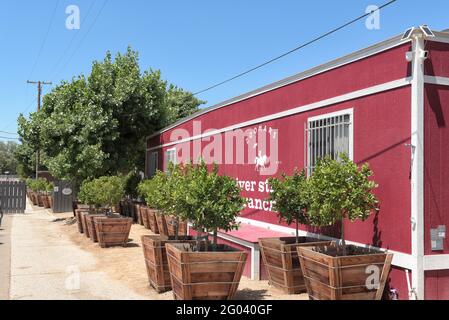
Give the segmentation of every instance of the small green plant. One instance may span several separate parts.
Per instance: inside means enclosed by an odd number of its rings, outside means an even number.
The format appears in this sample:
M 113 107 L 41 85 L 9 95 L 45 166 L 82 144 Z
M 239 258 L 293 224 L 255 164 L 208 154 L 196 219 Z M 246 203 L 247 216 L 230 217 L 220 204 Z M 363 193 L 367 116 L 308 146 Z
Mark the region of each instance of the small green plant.
M 92 180 L 83 182 L 80 188 L 78 195 L 79 200 L 91 206 L 100 207 L 108 207 L 111 214 L 113 206 L 117 205 L 124 196 L 124 182 L 122 177 L 114 176 L 105 176 L 97 179 Z
M 113 206 L 117 205 L 124 196 L 125 195 L 124 186 L 124 182 L 122 177 L 114 176 L 105 176 L 94 180 L 94 183 L 97 190 L 96 195 L 96 202 L 100 204 L 101 206 L 109 208 L 109 212 L 112 213 Z
M 85 180 L 81 185 L 78 194 L 78 199 L 84 204 L 88 205 L 92 208 L 93 207 L 97 208 L 100 207 L 100 204 L 96 202 L 96 187 L 94 181 L 90 180 Z
M 268 200 L 275 202 L 273 207 L 277 212 L 281 222 L 283 219 L 289 226 L 295 221 L 296 233 L 296 243 L 299 243 L 299 224 L 309 224 L 308 218 L 306 213 L 308 204 L 307 191 L 307 179 L 305 171 L 298 172 L 296 169 L 292 176 L 282 175 L 282 179 L 274 178 L 270 178 L 268 182 L 271 189 L 271 192 Z
M 341 242 L 343 250 L 343 256 L 347 253 L 345 239 L 344 220 L 347 219 L 354 221 L 358 219 L 364 221 L 369 217 L 373 210 L 378 209 L 378 201 L 376 197 L 372 192 L 378 185 L 368 178 L 373 174 L 367 163 L 360 168 L 345 155 L 342 155 L 339 162 L 328 157 L 319 160 L 308 182 L 308 195 L 310 203 L 307 213 L 312 224 L 316 226 L 330 226 L 339 221 L 341 222 Z
M 200 235 L 206 232 L 206 252 L 208 249 L 208 238 L 209 232 L 213 232 L 213 244 L 217 245 L 217 236 L 218 230 L 231 231 L 229 230 L 238 229 L 239 224 L 236 220 L 241 210 L 243 210 L 246 200 L 240 195 L 241 191 L 233 178 L 218 174 L 218 166 L 215 164 L 210 172 L 203 160 L 198 165 L 194 165 L 190 167 L 186 174 L 184 182 L 179 184 L 178 191 L 184 195 L 179 197 L 178 201 L 183 201 L 179 205 L 182 215 L 192 223 L 193 227 Z M 197 245 L 197 250 L 199 250 L 201 237 L 199 235 Z

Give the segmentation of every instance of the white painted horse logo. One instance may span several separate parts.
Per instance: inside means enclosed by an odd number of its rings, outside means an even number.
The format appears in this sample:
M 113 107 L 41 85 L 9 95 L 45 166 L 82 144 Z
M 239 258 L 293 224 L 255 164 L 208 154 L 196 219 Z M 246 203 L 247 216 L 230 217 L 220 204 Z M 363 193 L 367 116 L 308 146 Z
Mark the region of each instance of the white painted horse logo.
M 255 161 L 256 167 L 255 165 L 255 170 L 261 172 L 259 171 L 263 171 L 266 167 L 268 165 L 269 161 L 268 157 L 266 155 L 262 155 L 262 153 L 260 150 L 257 157 L 256 155 Z

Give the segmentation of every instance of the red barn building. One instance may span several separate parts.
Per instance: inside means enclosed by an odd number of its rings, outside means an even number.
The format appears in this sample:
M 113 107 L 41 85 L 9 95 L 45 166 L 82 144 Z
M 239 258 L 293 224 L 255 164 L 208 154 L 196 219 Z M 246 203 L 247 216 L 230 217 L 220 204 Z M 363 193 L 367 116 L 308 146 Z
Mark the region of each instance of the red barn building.
M 379 184 L 376 193 L 380 201 L 380 211 L 365 222 L 346 223 L 348 242 L 360 245 L 388 249 L 394 256 L 388 287 L 397 291 L 400 299 L 449 299 L 449 242 L 445 231 L 449 223 L 449 32 L 432 32 L 425 28 L 414 28 L 407 33 L 393 38 L 203 110 L 164 129 L 148 138 L 147 149 L 147 175 L 151 176 L 157 169 L 164 170 L 169 162 L 195 161 L 201 157 L 208 162 L 218 162 L 222 173 L 236 178 L 249 202 L 239 219 L 242 223 L 242 230 L 220 234 L 222 241 L 251 252 L 245 274 L 255 279 L 264 277 L 257 242 L 257 238 L 277 234 L 292 234 L 294 229 L 280 222 L 266 199 L 269 192 L 266 182 L 269 177 L 292 172 L 295 168 L 312 170 L 318 158 L 328 154 L 337 158 L 339 153 L 345 152 L 357 163 L 369 163 L 374 173 L 373 179 Z M 316 230 L 304 227 L 301 232 L 326 238 L 339 237 L 333 230 Z

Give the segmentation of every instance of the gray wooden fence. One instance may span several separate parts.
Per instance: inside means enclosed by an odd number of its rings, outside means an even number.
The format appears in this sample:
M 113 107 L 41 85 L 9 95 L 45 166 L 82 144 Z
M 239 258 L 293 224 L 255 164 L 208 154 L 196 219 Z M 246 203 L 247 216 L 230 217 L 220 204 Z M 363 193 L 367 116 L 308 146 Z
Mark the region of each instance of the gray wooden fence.
M 0 181 L 0 210 L 4 213 L 24 213 L 26 206 L 26 186 L 25 182 L 21 181 Z

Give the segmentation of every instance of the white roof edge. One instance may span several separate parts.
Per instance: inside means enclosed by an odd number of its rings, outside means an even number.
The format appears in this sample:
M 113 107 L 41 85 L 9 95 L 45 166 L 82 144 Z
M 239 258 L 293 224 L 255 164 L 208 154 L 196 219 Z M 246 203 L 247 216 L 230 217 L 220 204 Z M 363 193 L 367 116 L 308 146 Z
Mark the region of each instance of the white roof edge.
M 320 65 L 267 85 L 219 103 L 201 110 L 187 117 L 183 118 L 172 124 L 150 135 L 147 140 L 176 127 L 188 121 L 210 112 L 264 93 L 270 91 L 274 90 L 328 71 L 385 51 L 411 41 L 412 40 L 401 40 L 402 34 L 400 34 L 391 38 L 362 49 Z M 433 31 L 439 37 L 449 37 L 448 33 Z

